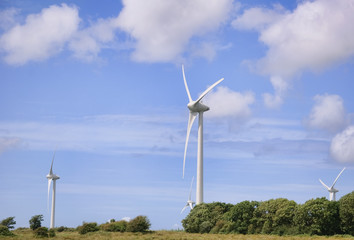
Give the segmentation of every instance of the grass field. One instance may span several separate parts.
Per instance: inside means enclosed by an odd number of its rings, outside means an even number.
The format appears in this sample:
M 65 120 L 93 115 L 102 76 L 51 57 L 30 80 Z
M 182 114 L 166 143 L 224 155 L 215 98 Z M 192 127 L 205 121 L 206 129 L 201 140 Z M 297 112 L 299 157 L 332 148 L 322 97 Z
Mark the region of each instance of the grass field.
M 56 232 L 56 236 L 53 238 L 49 238 L 47 239 L 62 240 L 77 240 L 81 239 L 104 240 L 116 240 L 120 239 L 135 240 L 181 240 L 279 240 L 283 239 L 288 240 L 304 240 L 308 239 L 325 240 L 337 240 L 342 239 L 354 240 L 354 236 L 341 236 L 341 235 L 329 237 L 321 236 L 284 236 L 264 235 L 260 235 L 218 234 L 192 234 L 183 232 L 175 231 L 155 231 L 143 234 L 141 233 L 116 233 L 99 231 L 99 232 L 90 233 L 83 235 L 78 234 L 78 232 Z M 12 231 L 17 235 L 13 237 L 0 237 L 0 239 L 17 240 L 38 240 L 38 238 L 34 238 L 32 230 L 27 229 L 23 230 L 18 230 Z

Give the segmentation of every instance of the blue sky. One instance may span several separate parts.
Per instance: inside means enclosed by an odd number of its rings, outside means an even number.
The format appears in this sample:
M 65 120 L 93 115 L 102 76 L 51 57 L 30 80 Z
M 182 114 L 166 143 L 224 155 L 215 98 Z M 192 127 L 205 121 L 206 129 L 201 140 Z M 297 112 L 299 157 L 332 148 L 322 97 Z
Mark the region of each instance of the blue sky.
M 43 213 L 45 226 L 49 225 L 50 214 L 47 209 L 47 178 L 53 153 L 57 149 L 53 170 L 60 178 L 57 182 L 56 226 L 76 227 L 84 221 L 104 222 L 110 219 L 133 218 L 138 215 L 148 215 L 154 229 L 181 229 L 181 221 L 189 212 L 180 213 L 188 198 L 190 182 L 196 171 L 197 133 L 196 122 L 192 130 L 187 154 L 185 179 L 182 179 L 182 165 L 188 117 L 188 98 L 184 87 L 181 67 L 183 63 L 192 98 L 196 99 L 208 86 L 224 76 L 224 81 L 204 98 L 204 102 L 212 109 L 204 114 L 204 200 L 237 203 L 244 200 L 266 200 L 283 197 L 302 203 L 312 198 L 328 196 L 319 179 L 330 185 L 343 167 L 347 167 L 336 185 L 338 198 L 354 190 L 354 126 L 353 122 L 354 104 L 353 90 L 354 62 L 354 0 L 276 1 L 236 1 L 228 0 L 196 1 L 178 0 L 120 1 L 106 0 L 99 3 L 89 0 L 67 1 L 44 1 L 0 0 L 0 219 L 15 215 L 18 227 L 26 227 L 31 216 Z M 195 199 L 195 187 L 191 198 Z

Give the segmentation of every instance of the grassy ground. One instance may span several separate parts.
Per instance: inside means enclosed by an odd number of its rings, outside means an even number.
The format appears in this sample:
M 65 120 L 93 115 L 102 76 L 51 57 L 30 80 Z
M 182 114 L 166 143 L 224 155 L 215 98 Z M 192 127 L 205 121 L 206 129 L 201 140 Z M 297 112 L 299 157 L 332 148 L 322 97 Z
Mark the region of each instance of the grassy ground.
M 83 235 L 78 234 L 78 232 L 56 232 L 56 236 L 49 239 L 60 240 L 77 240 L 81 239 L 104 240 L 124 240 L 136 240 L 134 239 L 141 240 L 282 240 L 280 239 L 289 240 L 305 240 L 309 239 L 318 240 L 354 240 L 354 236 L 335 236 L 331 237 L 309 236 L 284 236 L 262 235 L 256 235 L 216 234 L 191 234 L 183 232 L 171 231 L 157 231 L 143 234 L 139 233 L 118 233 L 104 232 L 100 231 L 98 232 L 90 233 Z M 38 240 L 38 238 L 34 238 L 32 230 L 27 229 L 23 230 L 18 230 L 12 231 L 17 235 L 13 237 L 0 237 L 0 239 L 13 240 Z

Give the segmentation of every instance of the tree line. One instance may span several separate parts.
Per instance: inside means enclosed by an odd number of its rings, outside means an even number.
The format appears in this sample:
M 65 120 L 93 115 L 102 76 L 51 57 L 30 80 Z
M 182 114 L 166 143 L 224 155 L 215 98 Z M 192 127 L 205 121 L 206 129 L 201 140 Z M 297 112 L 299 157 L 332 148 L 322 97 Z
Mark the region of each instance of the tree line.
M 266 201 L 244 201 L 234 205 L 220 202 L 206 203 L 196 205 L 186 218 L 182 220 L 182 224 L 186 232 L 193 233 L 228 233 L 251 234 L 266 234 L 289 235 L 305 234 L 314 235 L 326 235 L 345 234 L 354 235 L 354 191 L 344 196 L 338 201 L 330 201 L 325 198 L 318 198 L 309 200 L 302 204 L 297 204 L 295 201 L 284 198 L 273 199 Z
M 98 225 L 96 222 L 85 222 L 81 225 L 76 228 L 68 228 L 63 226 L 56 228 L 49 229 L 42 226 L 41 222 L 43 221 L 43 215 L 36 215 L 32 216 L 29 222 L 30 229 L 32 230 L 35 237 L 54 237 L 56 232 L 70 231 L 71 232 L 76 231 L 80 234 L 84 234 L 101 230 L 109 232 L 148 232 L 151 225 L 149 219 L 145 216 L 140 215 L 128 221 L 123 220 L 117 221 L 113 219 L 106 223 Z M 14 225 L 16 224 L 15 217 L 9 217 L 0 221 L 0 236 L 14 236 L 14 233 L 10 230 L 14 229 Z

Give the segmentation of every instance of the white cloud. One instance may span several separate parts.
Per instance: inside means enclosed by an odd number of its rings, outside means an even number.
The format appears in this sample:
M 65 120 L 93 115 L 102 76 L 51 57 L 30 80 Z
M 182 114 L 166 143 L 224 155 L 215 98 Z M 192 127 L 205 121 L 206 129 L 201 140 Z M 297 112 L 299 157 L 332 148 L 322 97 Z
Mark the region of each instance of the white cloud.
M 347 119 L 347 115 L 343 105 L 343 101 L 341 97 L 337 95 L 330 95 L 327 94 L 323 95 L 317 95 L 314 97 L 315 103 L 308 118 L 306 122 L 309 126 L 313 128 L 322 129 L 332 133 L 335 133 L 343 129 L 348 123 Z
M 208 111 L 208 117 L 217 118 L 224 118 L 226 117 L 239 118 L 243 120 L 251 115 L 250 105 L 254 103 L 255 100 L 254 95 L 252 92 L 241 93 L 233 91 L 226 87 L 221 86 L 216 88 L 216 91 L 210 92 L 205 98 L 205 104 L 210 107 L 210 111 Z
M 16 23 L 16 17 L 19 13 L 19 10 L 14 8 L 8 8 L 10 9 L 0 10 L 0 29 L 8 30 L 9 29 L 13 27 Z
M 10 149 L 15 147 L 20 144 L 21 140 L 19 138 L 13 137 L 0 137 L 0 154 Z
M 233 22 L 233 26 L 238 29 L 258 30 L 260 35 L 259 40 L 269 48 L 265 57 L 254 63 L 254 67 L 259 73 L 279 77 L 286 84 L 285 89 L 289 88 L 289 82 L 293 76 L 307 70 L 318 71 L 324 68 L 329 67 L 354 55 L 354 28 L 351 26 L 354 21 L 354 5 L 352 0 L 333 1 L 331 0 L 317 0 L 301 2 L 293 12 L 282 12 L 268 9 L 254 8 L 247 10 Z M 264 96 L 266 101 L 280 104 L 284 95 L 278 94 L 277 89 L 273 100 L 269 94 Z M 269 16 L 274 12 L 277 12 L 274 18 Z M 272 81 L 274 88 L 278 87 Z M 257 22 L 253 19 L 262 19 Z
M 135 50 L 132 55 L 132 58 L 137 61 L 154 62 L 160 61 L 164 62 L 178 59 L 184 51 L 192 37 L 202 35 L 216 29 L 222 23 L 227 19 L 229 11 L 233 9 L 232 0 L 210 0 L 207 5 L 204 0 L 187 1 L 189 0 L 175 0 L 171 1 L 159 0 L 140 1 L 138 0 L 125 0 L 123 3 L 124 7 L 119 16 L 117 21 L 120 28 L 130 34 L 136 41 L 136 45 Z
M 131 219 L 131 217 L 123 217 L 122 220 L 129 222 Z
M 63 46 L 77 30 L 80 21 L 77 8 L 63 4 L 60 6 L 53 5 L 48 8 L 43 9 L 40 14 L 34 14 L 27 16 L 25 23 L 22 25 L 18 24 L 3 34 L 0 39 L 0 47 L 3 52 L 5 52 L 4 60 L 9 64 L 20 65 L 27 63 L 29 61 L 38 61 L 46 59 L 54 55 L 62 50 Z
M 232 25 L 234 28 L 242 30 L 242 29 L 246 30 L 250 29 L 255 30 L 262 30 L 267 26 L 268 26 L 273 23 L 278 21 L 284 16 L 285 10 L 281 5 L 277 4 L 275 6 L 274 4 L 274 9 L 270 9 L 260 8 L 258 7 L 245 10 L 243 14 L 232 22 Z
M 115 31 L 117 28 L 114 17 L 107 19 L 100 19 L 87 28 L 77 32 L 69 44 L 69 49 L 74 52 L 74 57 L 87 61 L 91 61 L 97 57 L 103 47 L 109 47 L 105 45 L 113 41 L 115 37 Z
M 331 143 L 330 150 L 331 156 L 336 160 L 340 162 L 347 163 L 353 163 L 354 161 L 354 127 L 353 125 L 348 127 L 344 130 L 344 131 L 336 135 L 333 139 Z

